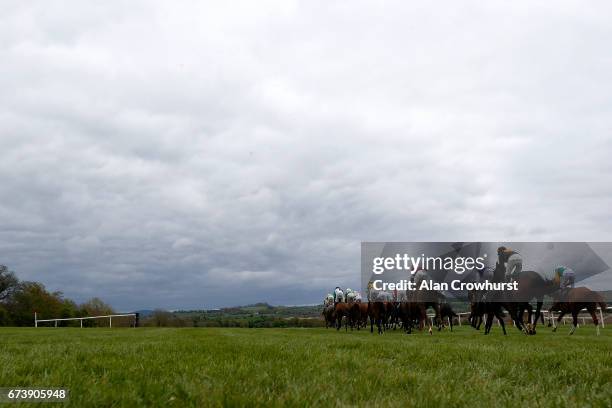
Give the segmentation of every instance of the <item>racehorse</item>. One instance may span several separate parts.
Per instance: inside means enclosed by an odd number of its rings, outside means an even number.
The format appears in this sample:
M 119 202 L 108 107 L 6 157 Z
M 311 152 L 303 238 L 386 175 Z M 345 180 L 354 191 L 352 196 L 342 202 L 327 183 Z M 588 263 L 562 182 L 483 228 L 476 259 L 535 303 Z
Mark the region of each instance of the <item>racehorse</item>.
M 495 293 L 490 293 L 486 295 L 491 303 L 494 300 L 502 303 L 502 307 L 508 311 L 517 328 L 527 334 L 536 334 L 535 328 L 540 317 L 540 313 L 544 297 L 558 290 L 558 286 L 554 281 L 545 279 L 541 275 L 534 271 L 522 271 L 517 278 L 517 291 L 513 293 L 506 291 L 499 291 Z M 531 320 L 526 327 L 523 322 L 523 313 L 531 307 L 529 301 L 535 298 L 537 303 L 535 317 L 531 326 Z M 502 282 L 504 277 L 505 269 L 502 263 L 498 262 L 494 272 L 494 282 Z M 489 305 L 490 310 L 497 309 L 493 305 Z
M 453 310 L 449 303 L 444 302 L 440 304 L 440 315 L 435 319 L 438 320 L 439 327 L 443 326 L 443 319 L 446 318 L 448 319 L 450 330 L 453 331 L 453 318 L 458 316 Z
M 336 327 L 338 331 L 341 329 L 343 317 L 346 317 L 345 328 L 348 332 L 348 327 L 350 320 L 350 311 L 349 304 L 345 303 L 336 303 L 334 312 L 336 321 Z
M 335 308 L 333 304 L 331 305 L 325 306 L 322 312 L 323 317 L 324 315 L 326 329 L 327 328 L 332 327 L 335 325 Z
M 415 321 L 420 331 L 424 329 L 426 323 L 429 326 L 428 329 L 429 334 L 432 334 L 432 326 L 427 317 L 427 307 L 433 307 L 437 317 L 439 315 L 440 293 L 433 291 L 410 292 L 406 291 L 405 300 L 400 303 L 397 309 L 397 314 L 402 323 L 405 331 L 409 334 L 414 326 Z
M 385 308 L 385 316 L 384 321 L 385 329 L 393 328 L 395 330 L 398 322 L 397 307 L 396 302 L 384 302 Z
M 484 320 L 485 310 L 485 303 L 480 296 L 483 295 L 470 293 L 467 298 L 470 302 L 470 315 L 468 320 L 474 329 L 479 330 L 481 325 Z M 528 314 L 528 321 L 531 322 L 533 314 L 533 308 L 528 302 L 524 306 Z M 501 306 L 510 312 L 514 309 L 514 305 L 507 303 L 501 303 Z M 543 325 L 544 323 L 544 319 L 543 314 L 540 314 L 540 319 Z M 521 315 L 521 321 L 524 311 L 518 311 Z M 513 320 L 515 323 L 516 326 L 516 321 Z
M 607 307 L 606 303 L 600 294 L 585 287 L 580 287 L 571 289 L 570 289 L 563 301 L 555 301 L 550 310 L 551 312 L 556 311 L 560 311 L 560 314 L 557 319 L 557 324 L 559 323 L 565 314 L 570 313 L 572 316 L 572 327 L 569 334 L 573 334 L 578 324 L 578 315 L 582 309 L 586 308 L 592 318 L 593 322 L 596 326 L 598 335 L 600 334 L 599 323 L 596 312 L 597 306 L 601 307 L 602 311 L 605 311 Z M 558 325 L 554 325 L 553 332 L 557 329 Z
M 523 325 L 522 316 L 525 310 L 529 310 L 527 306 L 529 301 L 536 298 L 536 307 L 535 316 L 532 327 L 529 323 L 527 330 L 528 334 L 535 334 L 537 323 L 540 318 L 544 297 L 558 291 L 559 285 L 552 280 L 545 279 L 541 275 L 534 271 L 524 271 L 519 275 L 518 282 L 518 289 L 512 297 L 518 300 L 516 313 L 517 313 L 515 321 L 520 323 L 522 329 Z
M 361 324 L 361 310 L 360 303 L 349 303 L 348 323 L 351 327 L 351 331 L 356 326 L 357 330 L 360 330 Z
M 383 327 L 384 327 L 383 323 L 386 317 L 386 308 L 384 303 L 379 301 L 373 301 L 375 302 L 368 301 L 368 315 L 370 319 L 370 323 L 371 333 L 373 333 L 373 326 L 375 322 L 378 329 L 378 334 L 383 334 Z
M 403 328 L 406 333 L 409 334 L 411 333 L 416 321 L 420 329 L 422 329 L 424 322 L 427 318 L 426 311 L 424 304 L 413 301 L 404 301 L 399 304 L 398 313 L 400 319 L 401 319 Z M 429 332 L 431 335 L 431 327 Z
M 439 292 L 435 290 L 417 290 L 410 294 L 406 292 L 406 297 L 411 301 L 415 302 L 421 306 L 425 312 L 430 307 L 434 310 L 435 318 L 438 327 L 438 331 L 440 331 L 442 327 L 440 319 L 440 304 L 445 301 L 445 297 Z M 422 281 L 428 278 L 427 273 L 422 270 L 416 272 L 413 276 L 415 287 L 420 288 Z M 427 318 L 426 312 L 422 321 L 420 321 L 419 328 L 422 329 Z M 429 332 L 431 333 L 432 329 L 431 324 L 429 324 Z
M 485 322 L 485 329 L 484 333 L 485 335 L 489 334 L 493 323 L 493 317 L 496 317 L 502 329 L 504 335 L 508 334 L 507 333 L 505 328 L 504 315 L 502 308 L 506 308 L 510 313 L 512 317 L 514 310 L 514 306 L 512 303 L 497 301 L 491 301 L 483 298 L 482 305 L 482 309 L 483 313 L 486 317 Z M 489 296 L 493 299 L 499 300 L 505 296 L 501 291 L 491 291 L 484 295 L 485 298 Z

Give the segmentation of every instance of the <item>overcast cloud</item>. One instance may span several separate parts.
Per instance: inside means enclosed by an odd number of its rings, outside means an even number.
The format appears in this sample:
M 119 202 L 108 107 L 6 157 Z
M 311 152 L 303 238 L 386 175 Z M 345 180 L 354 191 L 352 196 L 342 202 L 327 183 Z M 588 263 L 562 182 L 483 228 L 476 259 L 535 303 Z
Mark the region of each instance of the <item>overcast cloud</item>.
M 38 280 L 78 301 L 98 295 L 122 311 L 151 307 L 196 308 L 243 304 L 257 301 L 290 304 L 317 303 L 335 284 L 359 286 L 360 241 L 423 240 L 495 241 L 528 240 L 612 241 L 612 114 L 612 31 L 610 2 L 436 2 L 333 2 L 283 1 L 233 2 L 4 2 L 0 22 L 0 258 L 22 279 Z

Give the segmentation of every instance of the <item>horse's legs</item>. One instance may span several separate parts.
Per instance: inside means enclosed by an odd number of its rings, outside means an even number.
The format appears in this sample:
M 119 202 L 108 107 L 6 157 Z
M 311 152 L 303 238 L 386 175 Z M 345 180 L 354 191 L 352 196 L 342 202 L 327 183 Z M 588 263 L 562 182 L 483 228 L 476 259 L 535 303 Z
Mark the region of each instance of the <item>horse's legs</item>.
M 527 310 L 528 314 L 528 322 L 530 323 L 532 322 L 533 312 L 533 308 L 530 303 L 525 303 L 527 304 L 523 307 Z
M 526 306 L 526 307 L 528 314 L 528 330 L 529 334 L 533 334 L 534 327 L 533 324 L 533 308 L 528 302 Z
M 512 310 L 509 310 L 509 313 L 517 329 L 521 331 L 526 334 L 528 334 L 528 330 L 523 321 L 523 316 L 525 308 L 526 310 L 525 306 L 521 307 L 517 305 L 516 304 L 516 308 L 513 314 Z M 531 314 L 531 312 L 528 313 Z
M 503 318 L 503 314 L 501 313 L 501 309 L 498 309 L 495 314 L 502 328 L 504 336 L 505 335 L 506 335 L 505 323 Z
M 371 333 L 373 333 L 374 318 L 373 316 L 369 316 L 370 324 Z M 367 324 L 366 322 L 366 326 L 367 328 Z
M 560 322 L 564 315 L 566 314 L 565 311 L 561 311 L 558 317 L 557 318 L 556 323 L 553 329 L 553 332 L 557 332 L 556 331 Z
M 411 316 L 409 313 L 408 315 L 403 317 L 403 325 L 404 329 L 407 334 L 411 334 L 412 330 L 412 327 Z
M 486 315 L 486 320 L 485 324 L 486 330 L 486 334 L 490 334 L 492 328 L 493 322 L 493 320 L 495 316 L 495 312 L 493 310 L 492 312 L 488 312 Z
M 595 307 L 591 305 L 592 306 L 588 306 L 587 309 L 590 314 L 592 318 L 593 322 L 596 326 L 597 335 L 599 336 L 600 335 L 599 322 L 597 316 Z
M 433 321 L 436 326 L 437 326 L 439 332 L 440 330 L 441 332 L 443 326 L 440 308 L 440 304 L 436 302 L 437 303 L 432 304 L 432 308 L 434 309 L 434 316 Z
M 576 311 L 572 311 L 572 327 L 569 334 L 571 335 L 575 332 L 578 322 L 578 312 Z
M 537 323 L 541 313 L 541 309 L 543 304 L 543 299 L 537 299 L 537 303 L 536 308 L 535 317 L 533 325 L 533 334 L 535 334 L 536 330 Z

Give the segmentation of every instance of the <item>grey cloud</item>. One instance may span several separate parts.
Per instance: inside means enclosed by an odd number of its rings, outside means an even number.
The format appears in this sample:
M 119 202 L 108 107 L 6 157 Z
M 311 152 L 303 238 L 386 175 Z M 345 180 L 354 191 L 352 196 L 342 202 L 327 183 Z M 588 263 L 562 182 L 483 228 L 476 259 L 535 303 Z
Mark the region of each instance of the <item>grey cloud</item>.
M 39 280 L 77 300 L 99 295 L 124 310 L 142 307 L 208 307 L 258 301 L 297 303 L 317 302 L 335 284 L 358 286 L 360 241 L 399 240 L 519 241 L 524 240 L 610 240 L 610 83 L 611 63 L 606 51 L 612 31 L 601 10 L 570 1 L 545 5 L 477 3 L 424 6 L 397 2 L 384 9 L 365 3 L 280 2 L 231 4 L 103 3 L 94 7 L 75 2 L 51 9 L 44 3 L 11 3 L 0 17 L 0 195 L 0 259 L 23 278 Z

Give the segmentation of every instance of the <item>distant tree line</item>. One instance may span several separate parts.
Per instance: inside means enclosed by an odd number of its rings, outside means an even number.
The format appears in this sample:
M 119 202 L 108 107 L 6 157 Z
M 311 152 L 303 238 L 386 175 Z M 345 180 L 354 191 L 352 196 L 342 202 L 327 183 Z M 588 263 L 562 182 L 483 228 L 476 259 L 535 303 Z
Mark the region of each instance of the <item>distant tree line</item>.
M 40 319 L 71 318 L 107 315 L 116 313 L 111 306 L 96 297 L 80 304 L 66 298 L 61 291 L 49 292 L 42 283 L 30 281 L 20 281 L 8 267 L 0 264 L 0 326 L 34 326 L 34 311 Z M 325 325 L 320 316 L 320 306 L 306 307 L 274 307 L 262 303 L 242 307 L 226 308 L 215 311 L 185 311 L 171 312 L 159 309 L 140 317 L 140 325 L 147 327 L 233 327 L 256 328 L 309 327 L 319 327 Z M 83 327 L 107 327 L 110 322 L 106 319 L 83 319 Z M 132 317 L 115 317 L 112 322 L 113 327 L 122 326 L 131 326 L 134 322 Z M 69 326 L 80 327 L 80 321 L 60 321 L 57 326 Z M 42 323 L 38 326 L 53 325 L 55 323 Z
M 42 283 L 30 281 L 20 281 L 8 267 L 0 264 L 0 326 L 34 326 L 34 313 L 36 311 L 39 319 L 83 317 L 114 314 L 113 308 L 98 298 L 93 298 L 79 305 L 72 300 L 64 297 L 60 291 L 49 292 Z M 83 326 L 108 326 L 108 322 L 104 319 L 83 320 Z M 130 321 L 126 318 L 113 320 L 113 326 L 129 325 Z M 62 326 L 80 326 L 80 321 L 57 322 Z
M 237 316 L 227 315 L 210 317 L 203 314 L 194 314 L 191 312 L 170 312 L 162 310 L 156 310 L 142 319 L 142 326 L 149 327 L 230 327 L 253 328 L 273 328 L 296 327 L 320 327 L 324 326 L 324 320 L 317 318 L 284 317 L 270 316 L 264 316 L 255 314 L 247 316 Z

